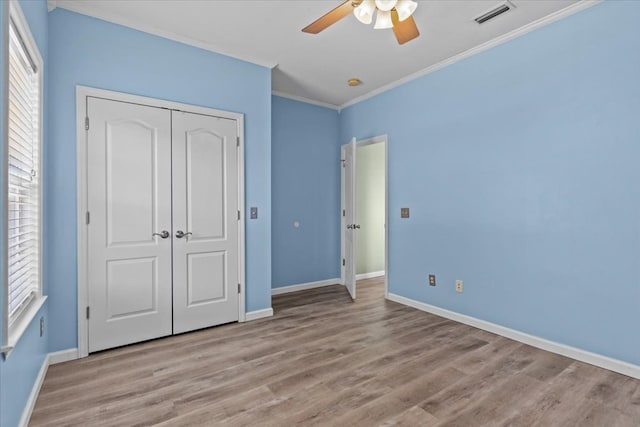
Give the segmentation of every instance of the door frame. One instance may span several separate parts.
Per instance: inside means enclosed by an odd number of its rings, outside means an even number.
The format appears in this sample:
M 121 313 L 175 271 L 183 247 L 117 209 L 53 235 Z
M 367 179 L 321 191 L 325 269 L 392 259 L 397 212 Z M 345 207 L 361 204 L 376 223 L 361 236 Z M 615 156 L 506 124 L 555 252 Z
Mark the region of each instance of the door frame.
M 388 144 L 388 138 L 387 134 L 377 136 L 361 140 L 356 140 L 356 153 L 358 147 L 380 143 L 384 144 L 385 160 L 385 242 L 384 246 L 385 254 L 385 263 L 384 296 L 386 300 L 388 298 L 389 270 L 389 179 Z M 342 264 L 342 261 L 345 257 L 345 251 L 346 229 L 342 212 L 345 207 L 344 174 L 344 169 L 341 165 L 341 206 L 340 215 L 341 255 L 340 259 L 341 279 L 341 284 L 345 285 L 345 268 Z M 341 157 L 343 147 L 341 145 Z
M 245 265 L 244 170 L 244 113 L 231 112 L 148 97 L 78 85 L 76 89 L 76 137 L 77 169 L 76 174 L 77 190 L 77 320 L 78 358 L 88 357 L 88 320 L 86 316 L 86 308 L 88 304 L 88 273 L 87 269 L 88 253 L 88 237 L 86 219 L 86 214 L 88 210 L 87 185 L 87 143 L 88 133 L 85 127 L 85 120 L 87 116 L 87 96 L 148 106 L 230 119 L 236 121 L 239 140 L 238 145 L 238 209 L 241 214 L 238 223 L 238 279 L 240 286 L 238 302 L 239 322 L 244 322 L 246 318 Z

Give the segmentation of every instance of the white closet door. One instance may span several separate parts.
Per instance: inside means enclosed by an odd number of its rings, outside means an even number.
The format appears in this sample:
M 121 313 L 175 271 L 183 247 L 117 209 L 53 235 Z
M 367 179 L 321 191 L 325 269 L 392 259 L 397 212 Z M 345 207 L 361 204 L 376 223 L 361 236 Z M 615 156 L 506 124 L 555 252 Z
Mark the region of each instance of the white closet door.
M 238 320 L 238 210 L 237 121 L 217 117 L 174 111 L 172 124 L 173 216 L 173 309 L 174 334 Z
M 163 238 L 153 233 L 171 232 L 171 123 L 169 110 L 88 97 L 87 108 L 90 125 L 88 133 L 88 206 L 90 217 L 88 228 L 88 270 L 90 315 L 89 320 L 89 352 L 96 351 L 172 334 L 171 279 L 171 237 Z

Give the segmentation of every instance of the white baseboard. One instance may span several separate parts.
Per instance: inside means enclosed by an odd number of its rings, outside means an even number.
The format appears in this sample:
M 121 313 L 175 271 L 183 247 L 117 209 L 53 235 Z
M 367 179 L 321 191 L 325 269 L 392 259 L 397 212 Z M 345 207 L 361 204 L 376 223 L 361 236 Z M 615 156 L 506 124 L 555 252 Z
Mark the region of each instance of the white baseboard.
M 273 316 L 273 309 L 271 308 L 267 308 L 269 309 L 265 309 L 248 312 L 245 315 L 245 321 L 251 321 Z
M 78 348 L 73 348 L 71 349 L 63 350 L 51 353 L 49 353 L 49 365 L 52 365 L 78 359 Z
M 340 278 L 335 278 L 333 279 L 323 280 L 321 281 L 311 282 L 293 285 L 275 288 L 272 288 L 271 295 L 276 295 L 305 290 L 327 286 L 333 285 L 342 283 Z
M 20 427 L 27 427 L 34 408 L 41 388 L 43 383 L 46 376 L 47 371 L 50 364 L 50 356 L 51 355 L 47 354 L 44 359 L 38 374 L 34 383 L 30 394 L 23 410 L 21 418 L 19 424 Z
M 532 346 L 580 361 L 629 376 L 640 380 L 640 366 L 623 361 L 562 344 L 482 320 L 401 296 L 389 293 L 386 299 L 402 304 L 452 320 L 494 333 Z
M 360 280 L 379 277 L 386 275 L 384 269 L 383 271 L 379 271 L 366 273 L 358 274 L 356 276 L 356 280 Z

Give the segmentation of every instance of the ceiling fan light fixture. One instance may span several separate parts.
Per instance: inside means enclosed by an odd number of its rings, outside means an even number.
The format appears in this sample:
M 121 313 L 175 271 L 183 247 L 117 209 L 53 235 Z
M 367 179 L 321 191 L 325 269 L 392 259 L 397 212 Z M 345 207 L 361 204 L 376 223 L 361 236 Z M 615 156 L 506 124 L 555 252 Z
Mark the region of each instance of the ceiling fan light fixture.
M 393 28 L 393 24 L 390 11 L 386 11 L 378 10 L 375 24 L 374 29 L 388 29 Z
M 412 0 L 344 0 L 342 3 L 323 15 L 301 30 L 309 34 L 317 34 L 339 21 L 353 13 L 360 22 L 367 24 L 371 24 L 376 14 L 374 29 L 392 29 L 398 43 L 402 45 L 418 37 L 420 34 L 415 22 L 411 15 L 415 10 L 417 6 L 416 2 Z M 400 9 L 403 21 L 400 19 L 398 10 L 396 8 Z
M 417 7 L 417 2 L 410 0 L 399 0 L 395 7 L 398 13 L 398 17 L 399 21 L 403 21 L 408 18 L 413 14 Z
M 375 4 L 377 8 L 381 11 L 386 12 L 388 12 L 395 7 L 398 2 L 398 0 L 375 0 Z
M 376 7 L 374 0 L 365 0 L 353 10 L 354 16 L 362 23 L 367 25 L 372 23 L 373 17 Z

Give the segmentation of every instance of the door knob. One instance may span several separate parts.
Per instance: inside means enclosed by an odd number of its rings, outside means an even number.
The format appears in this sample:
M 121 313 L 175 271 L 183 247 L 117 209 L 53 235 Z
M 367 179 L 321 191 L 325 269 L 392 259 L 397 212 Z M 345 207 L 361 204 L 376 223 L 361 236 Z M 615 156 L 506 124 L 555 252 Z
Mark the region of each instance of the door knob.
M 170 235 L 170 234 L 167 230 L 163 230 L 161 233 L 157 233 L 157 232 L 152 234 L 152 236 L 158 236 L 164 239 L 168 238 Z
M 177 230 L 179 231 L 176 231 L 176 237 L 178 238 L 182 238 L 189 235 L 193 235 L 192 234 L 191 232 L 186 232 L 186 233 L 181 230 Z
M 359 229 L 361 228 L 360 225 L 356 224 L 353 224 L 353 228 L 355 229 Z
M 353 227 L 353 225 L 351 224 L 349 224 L 345 227 L 348 229 L 352 229 Z

